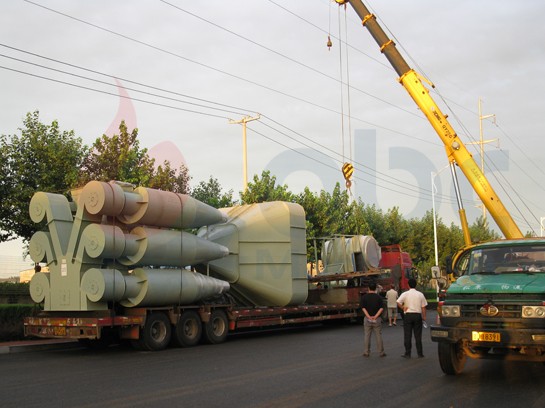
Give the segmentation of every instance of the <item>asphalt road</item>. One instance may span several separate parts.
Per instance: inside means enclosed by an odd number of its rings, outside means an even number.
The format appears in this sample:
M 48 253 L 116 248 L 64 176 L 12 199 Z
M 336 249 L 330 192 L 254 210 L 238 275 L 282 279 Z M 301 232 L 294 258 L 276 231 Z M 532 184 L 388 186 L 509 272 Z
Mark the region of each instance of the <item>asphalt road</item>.
M 545 368 L 542 364 L 469 360 L 462 375 L 454 377 L 444 375 L 438 365 L 436 346 L 429 338 L 429 329 L 424 331 L 424 359 L 405 360 L 400 357 L 403 352 L 403 326 L 384 327 L 383 335 L 387 357 L 379 358 L 373 343 L 371 358 L 362 357 L 363 329 L 357 325 L 321 326 L 229 337 L 227 342 L 217 345 L 206 345 L 185 349 L 170 349 L 159 352 L 143 352 L 120 346 L 101 351 L 73 348 L 0 355 L 0 407 L 229 407 L 311 407 L 315 408 L 346 407 L 476 407 L 545 407 Z

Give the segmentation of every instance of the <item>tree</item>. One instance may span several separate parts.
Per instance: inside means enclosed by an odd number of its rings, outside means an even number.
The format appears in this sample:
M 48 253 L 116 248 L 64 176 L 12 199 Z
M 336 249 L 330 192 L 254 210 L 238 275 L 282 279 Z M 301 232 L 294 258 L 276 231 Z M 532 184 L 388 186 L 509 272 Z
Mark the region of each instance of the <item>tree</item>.
M 322 189 L 317 200 L 316 212 L 314 215 L 319 236 L 331 236 L 337 234 L 342 234 L 349 235 L 355 232 L 348 229 L 348 217 L 350 216 L 349 203 L 349 197 L 346 190 L 341 190 L 339 182 L 336 185 L 331 195 Z
M 215 208 L 224 208 L 234 206 L 235 202 L 232 197 L 233 195 L 233 189 L 223 194 L 221 186 L 218 181 L 218 180 L 210 176 L 208 182 L 201 181 L 191 192 L 192 197 Z
M 171 168 L 169 161 L 165 161 L 163 165 L 159 165 L 152 175 L 148 187 L 165 191 L 170 191 L 183 194 L 189 194 L 190 189 L 189 182 L 191 177 L 187 168 L 183 163 L 177 171 Z
M 92 180 L 106 181 L 117 180 L 127 182 L 139 186 L 149 186 L 153 178 L 154 172 L 154 159 L 150 158 L 147 153 L 147 149 L 140 149 L 137 138 L 138 134 L 138 129 L 134 129 L 130 134 L 123 120 L 119 127 L 119 135 L 114 135 L 111 137 L 104 135 L 100 138 L 96 139 L 88 155 L 84 160 L 79 176 L 80 185 L 83 185 Z M 167 175 L 170 170 L 166 170 Z
M 500 238 L 500 237 L 497 233 L 490 229 L 489 223 L 486 218 L 481 216 L 476 219 L 474 223 L 469 227 L 470 233 L 471 238 L 474 243 L 496 240 Z
M 376 238 L 373 233 L 365 216 L 365 205 L 360 199 L 357 201 L 352 201 L 349 206 L 348 210 L 349 216 L 347 220 L 347 228 L 352 234 L 359 235 L 372 235 Z
M 39 111 L 27 114 L 23 122 L 23 128 L 19 128 L 20 135 L 0 136 L 0 193 L 2 198 L 0 202 L 0 243 L 20 237 L 27 242 L 37 229 L 37 225 L 32 222 L 28 214 L 28 208 L 32 195 L 39 191 L 67 194 L 69 190 L 75 186 L 78 178 L 78 171 L 83 159 L 88 154 L 88 148 L 82 144 L 82 140 L 76 137 L 74 131 L 61 131 L 56 120 L 49 125 L 41 123 L 39 119 Z
M 253 182 L 248 183 L 248 187 L 246 191 L 240 193 L 242 203 L 246 204 L 257 203 L 272 201 L 286 201 L 293 202 L 294 196 L 288 189 L 287 185 L 279 186 L 281 185 L 276 185 L 276 176 L 271 176 L 270 171 L 262 171 L 261 179 L 256 175 L 254 175 Z
M 96 140 L 84 161 L 79 176 L 79 186 L 83 185 L 92 180 L 107 181 L 116 180 L 131 183 L 133 185 L 186 194 L 191 190 L 189 184 L 191 177 L 186 166 L 182 164 L 179 169 L 173 169 L 169 161 L 165 161 L 155 169 L 155 160 L 149 156 L 146 148 L 140 149 L 138 138 L 138 128 L 129 133 L 124 121 L 119 124 L 119 134 L 111 137 L 104 135 Z

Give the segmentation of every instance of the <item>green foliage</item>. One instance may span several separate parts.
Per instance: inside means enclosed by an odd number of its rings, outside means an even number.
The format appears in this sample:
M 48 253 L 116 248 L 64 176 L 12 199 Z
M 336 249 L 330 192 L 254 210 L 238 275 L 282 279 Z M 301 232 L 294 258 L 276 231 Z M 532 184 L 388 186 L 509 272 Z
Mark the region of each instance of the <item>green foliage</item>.
M 126 125 L 123 120 L 119 126 L 119 133 L 111 137 L 104 135 L 96 140 L 83 162 L 79 175 L 79 185 L 83 185 L 92 180 L 107 181 L 116 180 L 131 183 L 133 185 L 186 194 L 190 191 L 189 182 L 191 177 L 186 166 L 182 164 L 179 169 L 173 169 L 169 161 L 165 161 L 155 169 L 155 160 L 149 156 L 146 148 L 141 149 L 138 139 L 138 128 L 129 133 Z
M 7 295 L 5 296 L 14 295 L 29 295 L 29 283 L 20 283 L 4 282 L 0 282 L 0 295 Z
M 496 240 L 500 238 L 500 236 L 492 230 L 491 230 L 487 219 L 481 216 L 469 227 L 470 233 L 471 238 L 473 243 L 484 242 L 492 240 Z
M 29 240 L 38 227 L 30 219 L 28 212 L 30 200 L 34 193 L 38 191 L 44 191 L 65 194 L 75 185 L 78 177 L 78 170 L 88 150 L 82 143 L 81 139 L 76 137 L 73 131 L 60 131 L 58 122 L 54 121 L 49 125 L 41 123 L 39 119 L 39 111 L 27 114 L 23 122 L 23 128 L 19 128 L 20 135 L 1 136 L 0 141 L 0 199 L 0 243 L 20 237 L 25 241 Z
M 288 189 L 286 185 L 281 186 L 276 184 L 276 177 L 271 175 L 269 171 L 262 171 L 261 179 L 256 175 L 254 176 L 253 181 L 248 183 L 248 187 L 246 191 L 240 193 L 241 200 L 243 204 L 248 204 L 272 201 L 284 201 L 293 202 L 294 196 Z
M 191 177 L 186 166 L 182 164 L 178 171 L 170 167 L 170 162 L 166 161 L 161 165 L 159 165 L 153 174 L 147 187 L 155 189 L 183 194 L 189 194 L 190 190 L 189 182 Z
M 149 186 L 151 180 L 154 173 L 154 160 L 150 158 L 147 153 L 147 149 L 140 149 L 137 138 L 139 129 L 135 129 L 129 134 L 126 124 L 122 121 L 119 127 L 119 134 L 111 137 L 104 135 L 95 141 L 89 153 L 83 162 L 79 175 L 80 186 L 92 180 L 105 181 L 115 180 L 127 182 L 139 186 Z
M 24 317 L 32 316 L 36 314 L 39 310 L 38 306 L 34 305 L 0 305 L 0 341 L 20 340 L 24 338 L 24 329 L 23 321 Z
M 223 194 L 221 186 L 217 179 L 210 176 L 208 182 L 201 181 L 190 193 L 192 197 L 215 208 L 224 208 L 234 206 L 235 202 L 232 197 L 233 195 L 233 189 Z

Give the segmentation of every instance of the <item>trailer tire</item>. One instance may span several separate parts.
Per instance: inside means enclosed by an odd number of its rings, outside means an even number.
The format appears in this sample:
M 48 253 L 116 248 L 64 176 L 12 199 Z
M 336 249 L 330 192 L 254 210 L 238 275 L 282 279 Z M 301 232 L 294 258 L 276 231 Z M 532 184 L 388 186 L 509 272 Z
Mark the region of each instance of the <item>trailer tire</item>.
M 145 324 L 140 333 L 140 338 L 137 342 L 141 349 L 151 351 L 159 351 L 165 349 L 171 341 L 171 325 L 167 316 L 163 313 L 158 312 L 156 313 L 152 313 L 147 316 Z
M 178 347 L 191 347 L 196 345 L 200 342 L 203 328 L 201 320 L 198 313 L 192 310 L 182 312 L 178 320 L 172 337 L 173 344 Z
M 228 332 L 228 321 L 225 312 L 221 310 L 214 310 L 211 314 L 209 321 L 203 324 L 203 339 L 205 343 L 212 344 L 216 344 L 224 342 L 227 336 Z
M 440 366 L 443 372 L 448 375 L 456 375 L 460 374 L 463 370 L 467 357 L 463 351 L 460 343 L 453 343 L 439 342 L 438 345 L 438 354 L 439 358 Z

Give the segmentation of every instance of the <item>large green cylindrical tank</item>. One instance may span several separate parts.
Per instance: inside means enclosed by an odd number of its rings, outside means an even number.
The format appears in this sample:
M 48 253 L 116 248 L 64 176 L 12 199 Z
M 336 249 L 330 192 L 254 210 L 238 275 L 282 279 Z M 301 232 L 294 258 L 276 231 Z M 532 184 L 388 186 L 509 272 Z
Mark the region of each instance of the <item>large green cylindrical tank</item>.
M 229 249 L 229 256 L 209 262 L 210 274 L 231 283 L 231 289 L 240 301 L 259 306 L 276 306 L 297 305 L 305 302 L 308 294 L 308 287 L 306 269 L 306 227 L 304 210 L 299 204 L 284 202 L 268 202 L 264 203 L 239 206 L 223 210 L 228 218 L 226 223 L 213 225 L 201 228 L 198 232 L 199 237 L 221 244 Z

